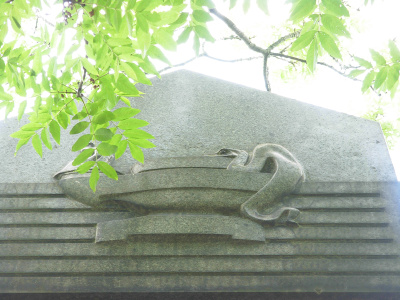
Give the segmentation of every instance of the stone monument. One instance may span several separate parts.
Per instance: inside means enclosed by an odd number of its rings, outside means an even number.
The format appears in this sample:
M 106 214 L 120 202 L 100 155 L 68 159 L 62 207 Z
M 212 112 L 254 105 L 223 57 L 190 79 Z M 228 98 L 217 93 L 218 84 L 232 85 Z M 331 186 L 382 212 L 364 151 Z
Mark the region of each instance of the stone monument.
M 154 135 L 156 148 L 145 150 L 145 164 L 136 163 L 127 155 L 118 161 L 108 158 L 120 174 L 118 182 L 101 175 L 96 193 L 91 192 L 87 175 L 77 174 L 70 163 L 74 155 L 68 152 L 72 141 L 68 134 L 62 137 L 62 146 L 46 154 L 42 161 L 33 155 L 33 150 L 26 146 L 13 158 L 16 141 L 7 136 L 17 129 L 15 120 L 0 123 L 1 137 L 2 171 L 0 175 L 0 291 L 4 293 L 123 292 L 211 292 L 234 291 L 281 292 L 400 292 L 400 256 L 399 187 L 379 123 L 366 120 L 186 71 L 176 71 L 153 81 L 153 87 L 141 87 L 145 97 L 132 99 L 132 106 L 142 110 L 138 117 L 150 122 L 147 131 Z

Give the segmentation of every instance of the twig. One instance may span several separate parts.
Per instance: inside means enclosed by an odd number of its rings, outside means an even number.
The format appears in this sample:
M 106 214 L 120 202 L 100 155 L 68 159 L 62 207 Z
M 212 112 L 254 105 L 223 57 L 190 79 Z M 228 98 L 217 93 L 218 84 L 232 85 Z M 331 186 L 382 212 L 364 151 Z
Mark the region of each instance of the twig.
M 265 85 L 267 91 L 271 92 L 271 86 L 269 80 L 269 76 L 268 61 L 269 55 L 264 54 L 263 67 L 263 74 Z
M 296 31 L 294 32 L 282 37 L 268 47 L 266 50 L 269 53 L 275 48 L 281 44 L 289 39 L 295 38 L 299 37 L 301 31 Z
M 158 73 L 161 73 L 171 69 L 174 68 L 183 66 L 195 60 L 200 57 L 204 56 L 204 53 L 202 53 L 197 56 L 190 59 L 181 63 L 171 66 L 166 67 L 158 71 Z
M 264 54 L 266 53 L 266 49 L 264 49 L 258 46 L 251 42 L 249 38 L 241 31 L 237 28 L 237 27 L 230 19 L 225 16 L 221 14 L 214 8 L 213 8 L 208 11 L 214 15 L 224 22 L 228 27 L 238 35 L 249 48 L 256 52 Z
M 332 70 L 345 77 L 355 81 L 361 81 L 360 79 L 348 77 L 348 74 L 345 73 L 337 69 L 333 66 L 323 62 L 317 62 L 317 64 L 324 66 L 331 69 Z M 304 59 L 299 58 L 287 55 L 280 53 L 276 53 L 272 52 L 271 51 L 270 56 L 276 57 L 280 57 L 289 59 L 297 61 L 304 63 L 306 63 L 308 62 Z

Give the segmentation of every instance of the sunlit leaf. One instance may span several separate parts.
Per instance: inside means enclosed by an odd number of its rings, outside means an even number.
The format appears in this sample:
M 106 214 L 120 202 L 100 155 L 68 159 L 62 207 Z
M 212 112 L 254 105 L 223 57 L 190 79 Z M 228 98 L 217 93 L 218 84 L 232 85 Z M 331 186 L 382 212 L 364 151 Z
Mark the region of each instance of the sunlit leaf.
M 77 134 L 82 132 L 88 127 L 90 123 L 85 121 L 81 121 L 83 122 L 80 122 L 74 125 L 75 126 L 71 129 L 70 134 Z
M 324 27 L 330 32 L 334 34 L 350 37 L 350 35 L 346 28 L 343 24 L 341 20 L 335 16 L 327 14 L 323 14 L 321 17 L 321 21 Z
M 308 16 L 314 11 L 317 6 L 316 4 L 316 0 L 301 0 L 296 3 L 296 4 L 293 8 L 289 19 L 296 23 L 302 20 Z
M 74 144 L 72 147 L 72 151 L 74 151 L 74 152 L 82 149 L 87 146 L 92 139 L 93 136 L 91 134 L 87 134 L 80 137 L 79 138 Z
M 54 120 L 52 120 L 49 124 L 49 130 L 52 136 L 57 143 L 60 144 L 60 127 L 58 123 Z
M 113 154 L 117 151 L 118 147 L 105 142 L 100 143 L 97 148 L 99 154 L 103 156 L 109 156 Z
M 395 43 L 391 40 L 389 42 L 389 47 L 391 56 L 394 62 L 395 61 L 400 61 L 400 52 L 398 48 Z
M 154 137 L 150 134 L 140 129 L 129 129 L 131 130 L 126 130 L 124 133 L 124 135 L 130 138 L 139 139 L 153 139 Z
M 81 152 L 74 160 L 72 163 L 73 166 L 75 166 L 79 165 L 85 161 L 91 156 L 92 156 L 95 150 L 93 148 L 91 149 L 86 149 Z
M 142 163 L 144 162 L 144 156 L 142 150 L 137 146 L 132 143 L 133 142 L 128 141 L 129 146 L 132 157 L 138 161 Z
M 373 68 L 372 64 L 368 61 L 366 60 L 355 56 L 354 58 L 360 65 L 361 66 L 365 67 L 365 68 L 369 69 Z
M 34 149 L 40 156 L 41 158 L 42 156 L 42 145 L 39 135 L 35 134 L 32 139 L 32 144 Z
M 128 142 L 127 140 L 122 140 L 118 145 L 118 149 L 115 154 L 115 158 L 117 159 L 121 157 L 124 153 L 126 149 Z
M 118 176 L 117 173 L 113 167 L 105 162 L 101 161 L 98 161 L 97 164 L 101 171 L 108 177 L 115 180 L 118 180 Z
M 95 164 L 95 161 L 88 161 L 84 163 L 78 167 L 76 171 L 81 174 L 83 174 L 90 170 Z
M 379 65 L 381 65 L 381 66 L 386 64 L 386 61 L 383 56 L 376 51 L 372 49 L 370 49 L 371 56 L 375 62 Z
M 41 139 L 44 145 L 50 150 L 52 150 L 52 145 L 50 141 L 49 132 L 48 134 L 47 128 L 43 128 L 41 132 Z
M 25 111 L 27 105 L 27 101 L 25 100 L 21 102 L 19 106 L 18 113 L 18 120 L 22 120 L 21 119 Z
M 318 35 L 321 45 L 328 53 L 330 55 L 336 58 L 341 59 L 342 59 L 341 53 L 340 52 L 335 42 L 332 37 L 331 37 L 327 34 L 323 32 L 319 32 Z
M 99 171 L 97 166 L 95 166 L 92 170 L 89 181 L 90 186 L 94 193 L 96 190 L 97 183 L 98 181 L 100 176 L 99 175 Z
M 371 71 L 371 72 L 367 74 L 363 81 L 362 85 L 362 89 L 361 89 L 363 93 L 367 91 L 370 87 L 376 75 L 377 74 L 373 71 Z
M 328 9 L 328 11 L 339 17 L 342 16 L 349 17 L 350 15 L 348 9 L 343 4 L 341 0 L 322 0 L 322 4 Z
M 318 56 L 318 47 L 315 40 L 311 43 L 311 44 L 307 53 L 307 59 L 306 57 L 307 65 L 308 67 L 311 72 L 315 72 L 313 71 L 315 70 Z
M 100 128 L 96 130 L 95 135 L 95 139 L 99 141 L 106 141 L 110 140 L 113 136 L 114 134 L 110 129 L 106 128 Z
M 293 44 L 291 48 L 292 51 L 297 51 L 302 49 L 308 46 L 314 39 L 316 31 L 314 30 L 312 30 L 302 35 L 293 42 Z

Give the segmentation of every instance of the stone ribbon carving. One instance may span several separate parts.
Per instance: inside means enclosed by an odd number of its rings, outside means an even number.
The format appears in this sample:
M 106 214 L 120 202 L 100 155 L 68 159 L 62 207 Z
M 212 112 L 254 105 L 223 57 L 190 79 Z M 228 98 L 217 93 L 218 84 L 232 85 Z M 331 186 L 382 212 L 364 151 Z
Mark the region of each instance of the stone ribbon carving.
M 69 164 L 55 176 L 67 196 L 92 207 L 100 207 L 110 205 L 129 210 L 133 212 L 132 218 L 98 223 L 96 241 L 101 242 L 127 239 L 130 235 L 157 234 L 169 234 L 230 235 L 234 239 L 244 239 L 263 242 L 263 225 L 287 225 L 294 222 L 299 213 L 298 209 L 284 206 L 283 202 L 284 198 L 294 192 L 305 179 L 303 168 L 293 155 L 282 146 L 273 144 L 260 144 L 250 154 L 243 150 L 225 148 L 210 156 L 192 157 L 174 157 L 149 160 L 143 165 L 135 165 L 130 173 L 119 175 L 119 181 L 114 181 L 102 175 L 95 194 L 90 188 L 87 175 L 74 172 L 75 167 Z M 112 158 L 106 157 L 107 161 L 112 162 Z M 190 225 L 182 226 L 182 222 Z M 241 218 L 237 213 L 240 209 Z
M 252 153 L 248 154 L 246 151 L 226 148 L 220 150 L 216 155 L 235 157 L 226 169 L 231 170 L 250 172 L 266 172 L 271 166 L 274 170 L 274 174 L 270 181 L 262 188 L 241 205 L 241 213 L 248 218 L 264 223 L 269 223 L 282 224 L 288 222 L 292 222 L 300 214 L 299 209 L 282 206 L 280 202 L 286 196 L 294 192 L 305 179 L 304 171 L 301 165 L 289 151 L 280 145 L 270 144 L 262 144 L 255 147 Z M 271 159 L 269 167 L 267 160 Z

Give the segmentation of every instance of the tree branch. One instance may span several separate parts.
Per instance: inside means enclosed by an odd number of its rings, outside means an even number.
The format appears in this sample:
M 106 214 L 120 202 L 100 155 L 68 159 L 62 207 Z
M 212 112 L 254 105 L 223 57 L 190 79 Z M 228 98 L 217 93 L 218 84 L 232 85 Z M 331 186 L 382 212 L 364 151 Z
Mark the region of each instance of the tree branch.
M 250 49 L 256 52 L 264 54 L 266 53 L 266 49 L 264 49 L 258 46 L 251 42 L 249 38 L 241 31 L 237 28 L 237 27 L 230 19 L 225 16 L 221 14 L 214 8 L 213 8 L 208 11 L 214 15 L 224 22 L 231 30 L 237 34 Z
M 264 56 L 263 65 L 263 73 L 265 85 L 267 91 L 270 92 L 271 92 L 271 86 L 269 80 L 269 76 L 268 61 L 269 55 L 265 54 Z
M 284 42 L 289 39 L 296 38 L 299 36 L 301 31 L 299 30 L 282 37 L 268 47 L 266 50 L 269 53 L 275 48 Z
M 361 81 L 360 79 L 348 77 L 348 74 L 345 73 L 337 69 L 333 66 L 323 62 L 317 62 L 317 64 L 324 66 L 331 69 L 332 70 L 345 77 L 355 81 Z M 285 58 L 296 61 L 304 63 L 306 63 L 308 62 L 304 59 L 299 58 L 287 55 L 280 53 L 276 53 L 272 52 L 271 51 L 270 56 L 277 57 Z
M 190 59 L 181 63 L 171 66 L 166 67 L 158 71 L 158 73 L 162 73 L 173 68 L 180 67 L 185 65 L 195 60 L 200 57 L 203 57 L 204 55 L 204 53 L 202 53 L 197 56 Z

